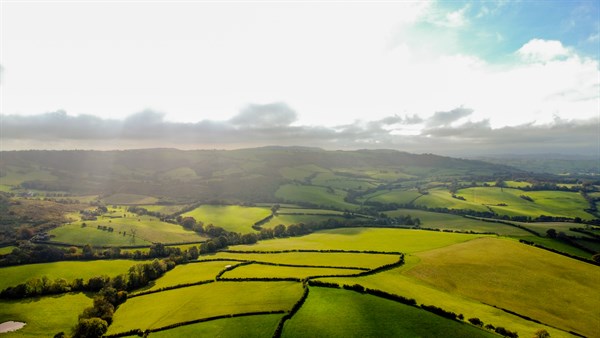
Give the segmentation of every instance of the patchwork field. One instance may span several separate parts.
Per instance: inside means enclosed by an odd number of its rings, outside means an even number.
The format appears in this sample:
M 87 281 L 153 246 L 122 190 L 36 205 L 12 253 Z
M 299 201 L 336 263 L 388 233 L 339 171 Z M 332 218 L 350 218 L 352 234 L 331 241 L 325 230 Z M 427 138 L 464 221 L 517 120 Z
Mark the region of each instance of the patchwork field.
M 249 338 L 260 338 L 272 336 L 283 314 L 272 314 L 270 315 L 258 315 L 221 319 L 195 324 L 183 326 L 150 334 L 149 337 L 156 338 L 204 337 L 234 337 L 241 336 Z
M 234 205 L 221 206 L 213 205 L 203 205 L 195 209 L 182 215 L 184 217 L 188 216 L 193 217 L 198 221 L 202 221 L 205 225 L 212 224 L 223 228 L 228 231 L 243 233 L 250 233 L 256 231 L 251 227 L 254 223 L 263 219 L 271 214 L 270 208 L 264 207 L 246 207 Z
M 408 204 L 423 195 L 416 190 L 394 190 L 390 191 L 386 190 L 382 190 L 375 193 L 364 196 L 364 201 L 385 203 L 389 203 Z
M 424 206 L 430 208 L 466 209 L 484 212 L 490 211 L 488 208 L 480 203 L 475 203 L 468 200 L 464 201 L 453 197 L 446 188 L 437 188 L 428 190 L 428 194 L 415 199 L 414 204 L 418 206 Z
M 197 319 L 223 315 L 261 311 L 289 310 L 302 294 L 302 287 L 300 283 L 292 282 L 249 282 L 245 283 L 231 282 L 215 282 L 215 283 L 176 289 L 129 299 L 122 305 L 113 317 L 114 322 L 109 328 L 108 334 L 123 332 L 138 328 L 143 330 L 151 328 L 158 328 L 173 324 Z
M 144 263 L 144 261 L 122 260 L 97 260 L 95 261 L 69 261 L 46 263 L 33 264 L 5 267 L 0 268 L 0 290 L 23 283 L 32 278 L 40 278 L 45 276 L 52 280 L 59 278 L 65 279 L 69 282 L 77 278 L 82 278 L 86 280 L 92 277 L 104 275 L 111 276 L 115 276 L 122 273 L 126 273 L 130 267 L 137 264 Z
M 305 303 L 295 316 L 284 326 L 282 337 L 379 337 L 383 336 L 392 337 L 495 337 L 495 335 L 475 327 L 444 319 L 440 317 L 420 309 L 373 296 L 361 294 L 346 290 L 311 287 L 308 298 Z
M 319 267 L 299 267 L 277 266 L 258 264 L 250 264 L 242 266 L 236 268 L 223 274 L 222 278 L 304 278 L 312 276 L 318 276 L 329 275 L 333 276 L 340 275 L 353 275 L 364 271 L 359 270 L 349 269 L 317 268 Z
M 287 225 L 303 223 L 305 224 L 310 223 L 318 223 L 326 221 L 329 219 L 335 219 L 342 220 L 344 216 L 335 216 L 323 214 L 321 215 L 296 215 L 278 214 L 272 218 L 266 223 L 262 224 L 261 227 L 266 228 L 272 228 L 280 224 Z
M 151 196 L 132 194 L 123 193 L 114 194 L 109 196 L 102 199 L 106 204 L 115 205 L 131 205 L 150 204 L 155 204 L 159 199 Z
M 193 283 L 208 280 L 214 280 L 219 272 L 229 265 L 239 264 L 239 262 L 231 261 L 206 261 L 208 262 L 194 263 L 190 263 L 176 266 L 173 270 L 169 271 L 162 277 L 150 283 L 148 287 L 142 289 L 139 291 L 152 290 L 156 290 L 161 288 L 184 284 Z
M 344 199 L 346 193 L 340 190 L 326 188 L 318 186 L 299 185 L 291 184 L 282 185 L 276 192 L 275 196 L 286 201 L 310 203 L 345 210 L 355 210 L 358 206 L 345 202 Z
M 24 337 L 48 337 L 60 332 L 70 333 L 72 327 L 77 324 L 77 314 L 81 313 L 83 309 L 92 305 L 93 300 L 84 294 L 79 293 L 64 295 L 29 299 L 17 301 L 0 300 L 0 323 L 7 321 L 17 321 L 27 323 L 24 327 L 18 331 L 0 334 L 3 338 Z

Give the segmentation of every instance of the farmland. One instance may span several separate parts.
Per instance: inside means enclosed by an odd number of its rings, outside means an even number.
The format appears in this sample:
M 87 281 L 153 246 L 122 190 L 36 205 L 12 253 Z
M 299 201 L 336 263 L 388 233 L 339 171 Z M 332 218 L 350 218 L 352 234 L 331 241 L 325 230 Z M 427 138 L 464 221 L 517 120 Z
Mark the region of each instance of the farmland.
M 328 189 L 320 186 L 296 185 L 289 184 L 281 186 L 276 192 L 275 196 L 286 201 L 308 203 L 315 205 L 320 205 L 345 210 L 345 209 L 352 210 L 356 209 L 356 206 L 344 201 L 345 192 L 332 188 Z
M 182 215 L 185 216 L 193 217 L 198 221 L 202 221 L 205 225 L 212 224 L 221 227 L 229 231 L 244 233 L 253 232 L 252 225 L 270 215 L 271 211 L 267 208 L 253 207 L 231 206 L 203 205 Z

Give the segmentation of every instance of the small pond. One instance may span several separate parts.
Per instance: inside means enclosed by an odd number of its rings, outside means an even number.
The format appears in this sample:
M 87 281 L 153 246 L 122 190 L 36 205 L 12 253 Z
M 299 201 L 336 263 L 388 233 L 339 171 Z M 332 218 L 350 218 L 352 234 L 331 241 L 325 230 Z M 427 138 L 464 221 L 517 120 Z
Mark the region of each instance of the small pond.
M 10 332 L 18 330 L 22 328 L 26 325 L 26 323 L 20 322 L 11 321 L 7 321 L 7 322 L 0 323 L 0 333 L 3 333 Z

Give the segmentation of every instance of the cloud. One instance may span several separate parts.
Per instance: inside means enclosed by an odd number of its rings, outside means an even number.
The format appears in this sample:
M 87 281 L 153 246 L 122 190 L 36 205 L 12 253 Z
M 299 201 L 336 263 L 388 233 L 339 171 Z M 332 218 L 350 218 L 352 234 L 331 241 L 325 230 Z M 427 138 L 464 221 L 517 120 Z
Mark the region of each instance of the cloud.
M 299 126 L 291 125 L 296 116 L 294 110 L 282 102 L 263 105 L 251 105 L 245 108 L 234 118 L 224 121 L 204 120 L 194 123 L 171 122 L 166 120 L 163 113 L 147 110 L 132 115 L 122 120 L 104 119 L 89 115 L 71 116 L 63 111 L 28 116 L 0 115 L 2 130 L 1 138 L 2 150 L 23 149 L 114 149 L 169 147 L 187 149 L 238 148 L 271 145 L 288 145 L 313 146 L 331 149 L 387 148 L 413 152 L 422 152 L 456 156 L 483 155 L 493 153 L 563 152 L 585 154 L 598 154 L 600 146 L 597 135 L 600 122 L 598 118 L 583 120 L 568 120 L 556 118 L 551 122 L 541 125 L 530 123 L 507 127 L 493 128 L 488 119 L 458 123 L 464 117 L 473 117 L 473 110 L 462 107 L 436 113 L 424 120 L 416 116 L 390 116 L 372 121 L 356 121 L 350 124 L 331 127 Z
M 533 62 L 546 62 L 570 56 L 572 54 L 568 49 L 564 47 L 560 41 L 552 40 L 532 39 L 521 47 L 517 52 L 517 53 L 523 60 Z
M 297 113 L 286 104 L 281 102 L 279 102 L 261 105 L 253 104 L 247 106 L 236 116 L 229 120 L 231 124 L 238 127 L 265 128 L 289 126 L 289 125 L 297 120 Z

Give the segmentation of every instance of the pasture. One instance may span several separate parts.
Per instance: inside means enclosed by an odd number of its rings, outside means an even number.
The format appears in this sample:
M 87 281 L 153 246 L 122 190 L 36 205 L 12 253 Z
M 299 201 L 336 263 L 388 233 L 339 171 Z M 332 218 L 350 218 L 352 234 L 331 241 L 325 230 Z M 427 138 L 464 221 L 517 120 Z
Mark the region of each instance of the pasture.
M 415 189 L 407 190 L 401 190 L 395 189 L 393 190 L 384 190 L 380 191 L 364 196 L 364 201 L 367 202 L 392 203 L 404 204 L 408 204 L 423 195 Z
M 158 200 L 158 198 L 150 196 L 133 194 L 123 193 L 118 193 L 106 197 L 101 200 L 105 203 L 112 205 L 130 205 L 151 204 L 155 204 Z
M 300 283 L 294 282 L 248 282 L 244 283 L 234 282 L 215 282 L 215 283 L 170 290 L 129 299 L 119 307 L 113 318 L 113 323 L 106 334 L 113 334 L 139 328 L 143 330 L 162 327 L 173 324 L 197 319 L 223 315 L 262 311 L 290 310 L 293 305 L 302 296 L 302 287 Z
M 294 180 L 303 180 L 316 173 L 322 173 L 329 172 L 329 170 L 320 167 L 316 165 L 310 164 L 300 166 L 292 167 L 284 167 L 279 170 L 280 173 L 284 178 Z
M 203 337 L 234 337 L 241 336 L 249 338 L 256 338 L 271 337 L 277 326 L 283 314 L 270 314 L 268 315 L 258 315 L 220 319 L 190 325 L 182 326 L 172 329 L 151 333 L 148 337 L 157 338 Z
M 0 334 L 3 338 L 24 337 L 50 337 L 59 332 L 70 333 L 72 327 L 76 325 L 78 320 L 77 315 L 83 312 L 84 308 L 91 306 L 93 302 L 91 298 L 82 293 L 73 293 L 57 296 L 50 296 L 38 298 L 34 298 L 16 301 L 12 300 L 0 300 L 0 322 L 11 321 L 18 321 L 27 323 L 24 327 L 18 331 Z
M 358 206 L 344 201 L 346 194 L 345 192 L 337 189 L 329 189 L 318 186 L 301 185 L 291 184 L 286 184 L 279 187 L 275 194 L 277 198 L 287 201 L 309 203 L 322 206 L 336 208 L 342 210 L 354 210 Z
M 422 261 L 407 272 L 407 274 L 452 294 L 457 294 L 513 311 L 566 330 L 571 330 L 589 336 L 596 335 L 600 316 L 600 295 L 597 291 L 597 283 L 600 277 L 600 271 L 598 267 L 505 239 L 482 238 L 472 241 L 417 254 Z
M 454 321 L 448 320 L 420 309 L 373 296 L 340 289 L 335 289 L 311 287 L 306 301 L 300 310 L 285 324 L 282 337 L 495 337 L 495 335 L 475 327 Z
M 311 183 L 318 186 L 327 186 L 338 189 L 345 190 L 351 189 L 358 190 L 363 190 L 372 188 L 377 186 L 372 179 L 356 178 L 338 175 L 330 172 L 324 173 L 319 173 L 316 177 L 311 180 Z
M 5 246 L 0 248 L 0 255 L 4 255 L 9 254 L 17 247 L 15 246 Z
M 411 253 L 428 250 L 466 241 L 486 235 L 463 234 L 404 229 L 360 228 L 340 228 L 320 231 L 304 236 L 262 241 L 253 245 L 242 245 L 232 246 L 231 250 L 254 250 L 258 251 L 285 250 L 291 248 L 300 249 L 327 250 L 331 249 L 348 250 L 376 250 L 381 251 Z
M 263 219 L 271 214 L 270 208 L 264 207 L 246 207 L 234 205 L 203 205 L 195 209 L 182 215 L 184 217 L 188 216 L 193 217 L 198 221 L 202 221 L 205 225 L 212 224 L 223 228 L 228 231 L 234 232 L 245 233 L 256 232 L 251 228 L 254 223 Z
M 156 212 L 158 212 L 164 215 L 169 215 L 178 212 L 183 209 L 187 205 L 160 205 L 156 204 L 158 205 L 140 205 L 140 207 L 142 207 L 149 211 Z
M 239 262 L 229 261 L 206 261 L 208 262 L 190 263 L 176 266 L 173 270 L 169 271 L 162 277 L 150 283 L 148 287 L 147 287 L 142 290 L 155 290 L 166 287 L 197 282 L 207 280 L 214 280 L 217 274 L 227 266 L 239 264 Z
M 325 214 L 317 215 L 298 215 L 282 214 L 278 214 L 272 218 L 267 222 L 261 225 L 261 227 L 266 228 L 272 228 L 280 224 L 287 225 L 303 223 L 305 224 L 310 223 L 317 223 L 326 221 L 329 219 L 335 219 L 342 220 L 344 216 L 338 215 L 340 216 L 334 215 L 335 216 Z
M 223 274 L 223 278 L 301 278 L 301 279 L 312 276 L 318 276 L 329 275 L 333 276 L 344 275 L 353 275 L 362 272 L 361 270 L 349 269 L 322 268 L 318 267 L 298 267 L 278 266 L 258 264 L 250 264 L 238 267 Z
M 324 266 L 353 267 L 358 267 L 372 269 L 384 265 L 396 262 L 398 259 L 398 255 L 382 254 L 342 253 L 318 252 L 296 252 L 274 253 L 243 253 L 220 252 L 210 255 L 203 255 L 198 259 L 211 259 L 215 258 L 224 259 L 230 258 L 248 261 L 267 262 L 267 263 L 297 265 Z M 231 247 L 236 249 L 239 247 Z
M 45 276 L 52 280 L 60 278 L 70 281 L 80 278 L 86 280 L 92 277 L 102 275 L 115 276 L 119 274 L 126 273 L 131 266 L 142 263 L 144 261 L 122 260 L 96 260 L 94 261 L 69 261 L 20 265 L 0 268 L 0 290 L 23 283 L 32 278 L 40 278 Z
M 428 194 L 422 196 L 416 199 L 413 203 L 418 206 L 424 206 L 430 208 L 465 209 L 484 212 L 490 211 L 488 208 L 480 203 L 474 203 L 468 200 L 464 201 L 453 197 L 447 189 L 443 188 L 436 188 L 428 190 Z

